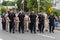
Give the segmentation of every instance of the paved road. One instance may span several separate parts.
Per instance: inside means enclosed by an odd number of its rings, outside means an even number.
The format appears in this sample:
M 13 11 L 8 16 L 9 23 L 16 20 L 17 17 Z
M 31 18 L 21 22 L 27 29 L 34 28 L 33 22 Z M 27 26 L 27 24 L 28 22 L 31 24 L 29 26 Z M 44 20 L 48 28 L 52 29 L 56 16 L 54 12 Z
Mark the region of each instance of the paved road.
M 32 34 L 28 32 L 25 32 L 25 34 L 20 33 L 20 35 L 17 31 L 15 34 L 7 32 L 2 30 L 1 25 L 1 21 L 0 24 L 0 40 L 60 40 L 60 32 L 59 31 L 55 31 L 55 33 L 51 33 L 47 32 L 43 33 L 39 33 L 37 32 L 36 34 Z

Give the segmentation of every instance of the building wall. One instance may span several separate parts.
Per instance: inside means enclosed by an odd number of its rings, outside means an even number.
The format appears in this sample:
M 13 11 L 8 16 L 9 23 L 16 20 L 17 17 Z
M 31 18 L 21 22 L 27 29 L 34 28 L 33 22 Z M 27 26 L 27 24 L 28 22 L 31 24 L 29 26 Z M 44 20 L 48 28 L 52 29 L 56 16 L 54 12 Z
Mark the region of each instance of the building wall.
M 53 8 L 60 10 L 60 0 L 51 0 L 51 1 L 53 4 Z
M 0 0 L 0 3 L 4 2 L 2 1 L 4 0 Z
M 13 2 L 17 0 L 0 0 L 0 4 L 1 3 L 4 1 L 12 1 Z
M 7 1 L 13 1 L 14 2 L 16 0 L 4 0 Z

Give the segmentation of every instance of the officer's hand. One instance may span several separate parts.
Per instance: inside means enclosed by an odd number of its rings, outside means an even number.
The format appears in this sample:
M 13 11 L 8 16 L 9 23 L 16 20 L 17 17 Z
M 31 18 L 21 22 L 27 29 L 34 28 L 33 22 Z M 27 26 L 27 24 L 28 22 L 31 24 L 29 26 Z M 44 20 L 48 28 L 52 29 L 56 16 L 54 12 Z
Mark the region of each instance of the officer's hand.
M 19 20 L 19 22 L 20 22 L 20 21 Z
M 39 25 L 39 22 L 38 23 Z
M 11 21 L 10 19 L 9 21 Z
M 31 21 L 28 22 L 31 23 Z
M 0 18 L 1 21 L 3 19 L 1 18 Z

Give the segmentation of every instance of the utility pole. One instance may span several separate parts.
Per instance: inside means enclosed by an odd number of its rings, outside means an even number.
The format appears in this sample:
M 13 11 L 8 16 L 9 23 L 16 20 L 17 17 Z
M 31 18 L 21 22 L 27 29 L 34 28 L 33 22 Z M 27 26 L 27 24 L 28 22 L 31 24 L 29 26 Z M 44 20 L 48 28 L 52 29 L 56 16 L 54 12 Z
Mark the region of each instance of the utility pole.
M 0 7 L 0 15 L 1 13 L 1 5 Z
M 38 4 L 38 13 L 40 10 L 40 0 L 37 0 Z
M 17 0 L 15 0 L 15 11 L 17 7 L 17 2 L 16 4 Z
M 23 12 L 24 10 L 24 4 L 25 0 L 21 0 L 23 1 L 21 3 L 23 7 Z

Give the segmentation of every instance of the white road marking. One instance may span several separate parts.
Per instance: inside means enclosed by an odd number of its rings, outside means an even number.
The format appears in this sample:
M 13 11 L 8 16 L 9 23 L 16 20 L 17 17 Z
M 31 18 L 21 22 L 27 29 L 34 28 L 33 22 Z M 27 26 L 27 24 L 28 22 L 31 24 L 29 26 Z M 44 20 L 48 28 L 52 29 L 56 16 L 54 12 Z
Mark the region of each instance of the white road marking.
M 60 32 L 60 31 L 56 30 L 54 31 L 56 32 Z
M 50 36 L 42 34 L 37 34 L 39 37 L 39 35 L 45 37 L 53 39 L 55 39 L 55 37 Z

